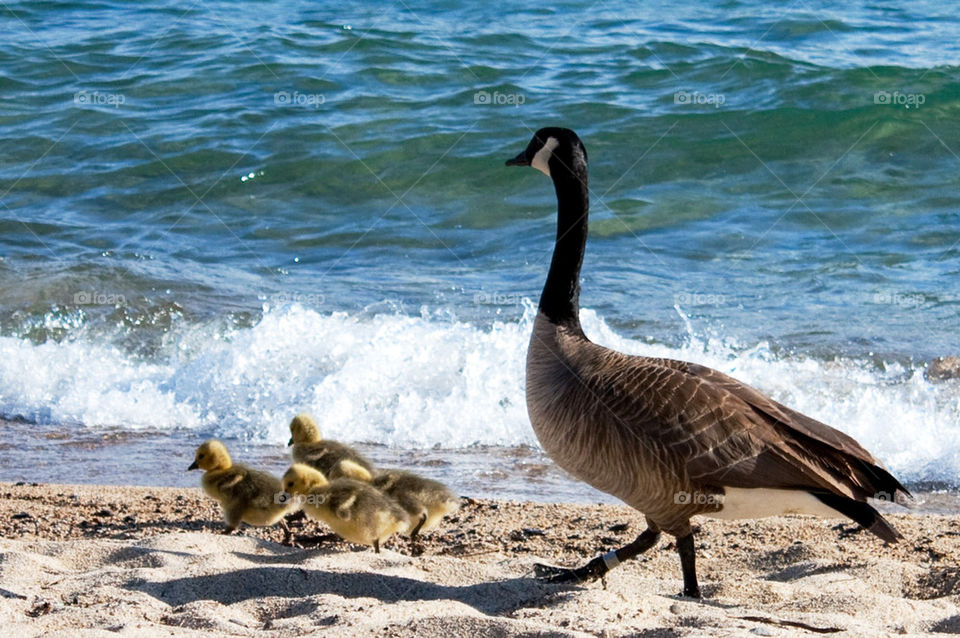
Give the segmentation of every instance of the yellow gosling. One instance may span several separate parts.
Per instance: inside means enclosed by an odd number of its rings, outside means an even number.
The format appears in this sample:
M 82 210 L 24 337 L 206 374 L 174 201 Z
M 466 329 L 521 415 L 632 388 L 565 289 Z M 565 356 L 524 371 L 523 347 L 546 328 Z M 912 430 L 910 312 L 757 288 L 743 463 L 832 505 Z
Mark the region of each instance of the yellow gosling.
M 367 483 L 347 478 L 340 478 L 330 481 L 319 471 L 305 464 L 297 463 L 289 467 L 282 480 L 283 487 L 302 508 L 309 518 L 324 522 L 338 535 L 349 542 L 371 546 L 379 553 L 381 543 L 395 533 L 400 533 L 409 526 L 409 517 L 400 506 Z
M 280 521 L 284 528 L 288 532 L 282 518 L 297 508 L 294 504 L 282 498 L 283 489 L 280 480 L 268 473 L 233 463 L 225 445 L 217 440 L 207 440 L 196 450 L 195 459 L 187 470 L 205 469 L 201 482 L 205 492 L 220 502 L 226 524 L 225 534 L 232 533 L 244 522 L 254 526 L 270 526 Z
M 341 460 L 349 460 L 364 468 L 369 472 L 374 473 L 374 466 L 370 461 L 350 446 L 333 440 L 322 440 L 318 426 L 309 414 L 299 414 L 291 420 L 290 425 L 291 437 L 287 445 L 292 446 L 291 457 L 294 463 L 303 463 L 312 467 L 331 479 L 339 478 L 336 472 L 336 467 Z
M 382 470 L 374 476 L 363 467 L 349 460 L 342 460 L 337 467 L 337 472 L 343 476 L 370 483 L 384 494 L 395 500 L 407 513 L 411 519 L 406 533 L 413 540 L 418 534 L 436 528 L 444 517 L 457 511 L 459 507 L 459 499 L 443 484 L 438 481 L 426 478 L 412 472 L 399 470 Z

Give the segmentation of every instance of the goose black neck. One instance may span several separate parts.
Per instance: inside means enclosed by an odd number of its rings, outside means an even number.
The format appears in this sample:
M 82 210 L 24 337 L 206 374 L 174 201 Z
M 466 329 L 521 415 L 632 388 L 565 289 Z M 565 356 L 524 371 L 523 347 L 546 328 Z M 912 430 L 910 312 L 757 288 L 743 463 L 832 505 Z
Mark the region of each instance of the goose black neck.
M 548 276 L 540 300 L 539 309 L 552 323 L 579 329 L 579 278 L 588 230 L 588 210 L 589 206 L 586 167 L 581 171 L 564 170 L 552 172 L 558 203 L 557 237 Z

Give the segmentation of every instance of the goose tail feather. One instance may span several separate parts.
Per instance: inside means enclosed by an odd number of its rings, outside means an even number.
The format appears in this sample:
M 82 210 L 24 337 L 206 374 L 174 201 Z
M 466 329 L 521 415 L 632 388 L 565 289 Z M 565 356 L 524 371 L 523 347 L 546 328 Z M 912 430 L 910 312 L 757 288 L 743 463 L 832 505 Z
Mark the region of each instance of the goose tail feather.
M 884 541 L 894 543 L 903 538 L 902 534 L 895 529 L 879 512 L 868 503 L 831 493 L 825 492 L 811 492 L 814 496 L 826 505 L 848 517 Z

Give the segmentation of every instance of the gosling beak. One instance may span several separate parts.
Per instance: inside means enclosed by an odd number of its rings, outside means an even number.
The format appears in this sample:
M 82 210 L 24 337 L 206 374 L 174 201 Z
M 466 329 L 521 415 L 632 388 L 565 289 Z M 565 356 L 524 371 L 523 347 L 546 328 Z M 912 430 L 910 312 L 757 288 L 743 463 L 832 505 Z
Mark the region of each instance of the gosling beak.
M 199 467 L 196 461 L 194 461 L 187 469 L 187 471 L 191 471 L 194 470 L 199 469 Z
M 530 163 L 526 156 L 526 151 L 523 151 L 513 158 L 506 161 L 504 165 L 511 166 L 529 166 Z
M 287 445 L 288 447 L 293 445 L 294 443 L 294 439 L 291 437 L 289 440 Z

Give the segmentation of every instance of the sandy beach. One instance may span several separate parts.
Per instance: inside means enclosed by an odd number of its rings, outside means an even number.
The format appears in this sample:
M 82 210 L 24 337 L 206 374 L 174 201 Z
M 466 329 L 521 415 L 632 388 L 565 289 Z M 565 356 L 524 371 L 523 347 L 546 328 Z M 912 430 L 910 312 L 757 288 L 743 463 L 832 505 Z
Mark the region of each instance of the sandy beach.
M 610 573 L 603 581 L 577 586 L 546 585 L 532 579 L 532 565 L 538 561 L 572 565 L 633 539 L 643 528 L 642 518 L 627 507 L 541 504 L 467 500 L 459 514 L 426 539 L 423 554 L 415 557 L 405 539 L 393 538 L 381 554 L 324 537 L 325 530 L 309 522 L 293 528 L 302 546 L 283 546 L 281 530 L 244 527 L 238 535 L 222 536 L 218 506 L 197 489 L 18 484 L 0 484 L 0 621 L 5 635 L 301 636 L 306 635 L 473 636 L 477 635 L 636 636 L 784 636 L 830 633 L 855 636 L 960 633 L 960 516 L 891 515 L 907 540 L 889 547 L 851 524 L 797 517 L 742 522 L 703 521 L 697 545 L 704 602 L 680 598 L 679 563 L 668 536 L 647 554 Z

